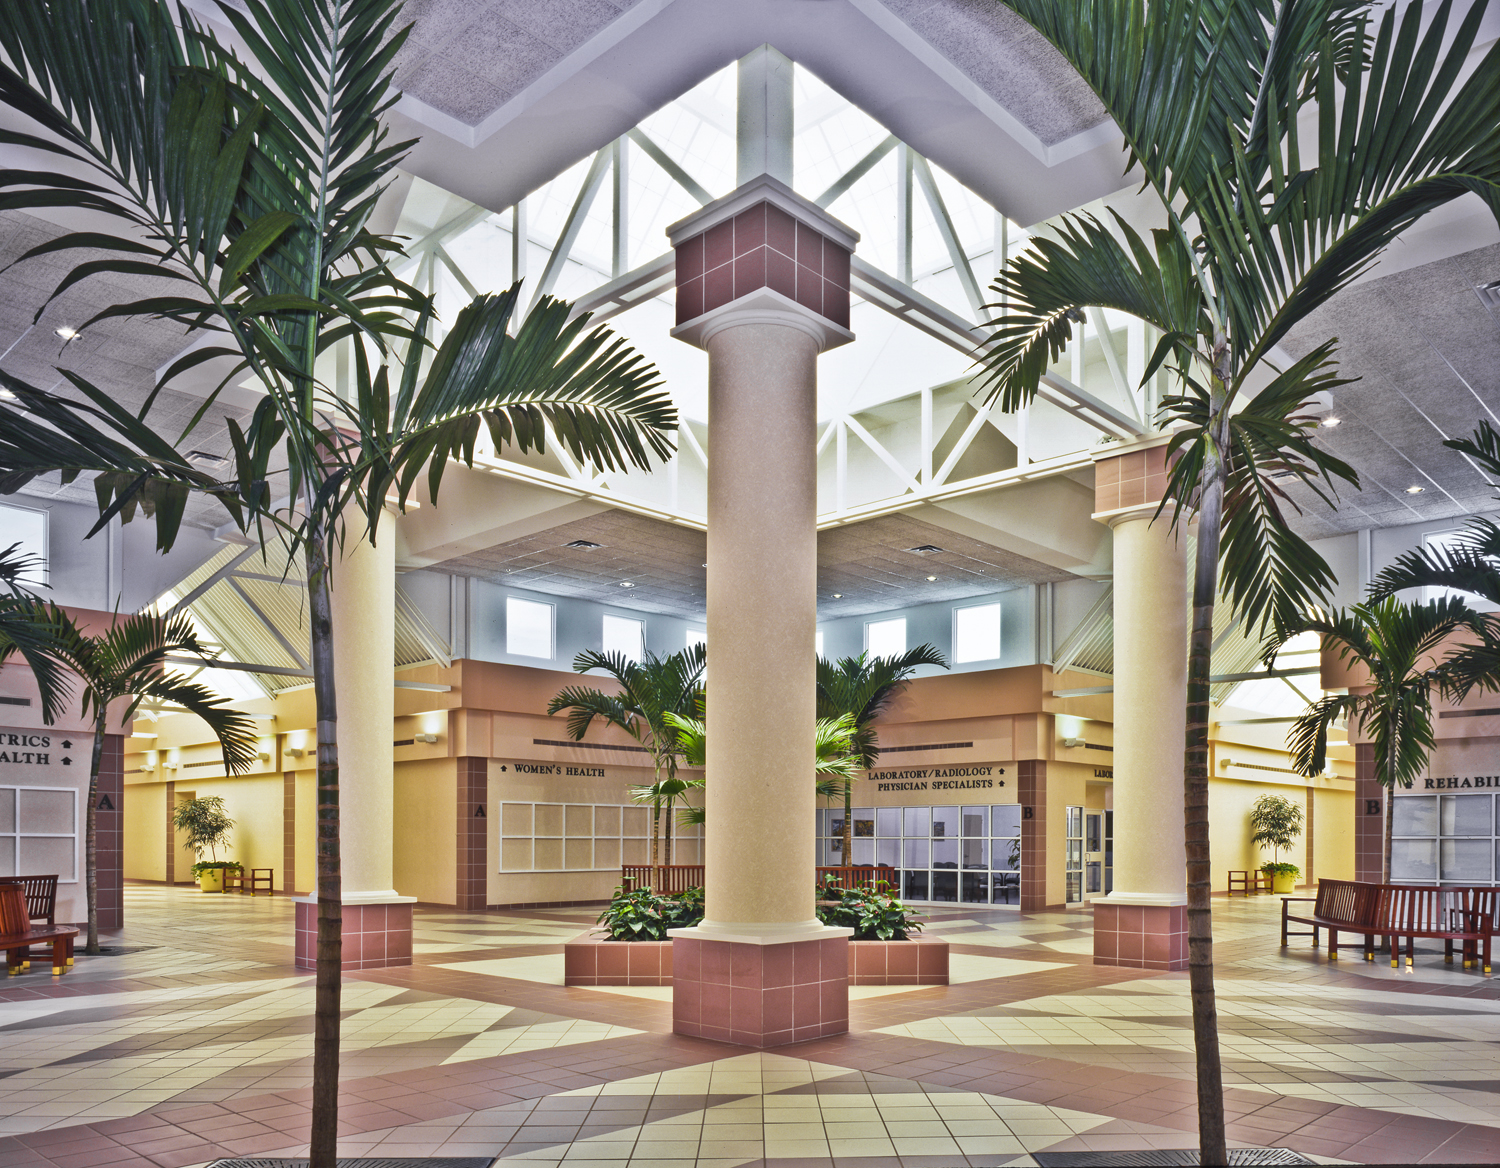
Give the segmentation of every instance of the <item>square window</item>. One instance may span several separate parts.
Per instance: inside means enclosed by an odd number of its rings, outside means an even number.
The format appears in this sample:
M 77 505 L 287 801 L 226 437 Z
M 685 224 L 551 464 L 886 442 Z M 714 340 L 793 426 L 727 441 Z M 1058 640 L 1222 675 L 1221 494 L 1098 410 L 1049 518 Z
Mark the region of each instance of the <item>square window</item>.
M 644 621 L 607 615 L 603 619 L 602 632 L 603 652 L 607 654 L 616 652 L 622 654 L 628 661 L 639 662 L 642 658 L 644 650 Z
M 17 542 L 16 554 L 29 559 L 29 566 L 23 574 L 22 583 L 45 586 L 48 582 L 48 512 L 5 504 L 0 506 L 0 529 L 6 533 L 1 548 Z
M 506 654 L 549 659 L 553 658 L 553 625 L 554 609 L 552 605 L 508 596 L 506 603 Z
M 902 617 L 883 621 L 870 622 L 865 625 L 867 654 L 872 658 L 898 656 L 906 653 L 906 619 Z
M 1001 611 L 998 603 L 958 608 L 954 610 L 954 627 L 953 656 L 956 663 L 978 662 L 998 659 L 1001 654 Z

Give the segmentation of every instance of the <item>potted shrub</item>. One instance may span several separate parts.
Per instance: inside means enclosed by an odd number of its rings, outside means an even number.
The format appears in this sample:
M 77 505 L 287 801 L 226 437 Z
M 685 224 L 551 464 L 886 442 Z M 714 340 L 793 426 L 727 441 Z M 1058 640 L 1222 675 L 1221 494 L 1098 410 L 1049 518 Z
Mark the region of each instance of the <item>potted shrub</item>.
M 187 843 L 199 860 L 193 867 L 193 874 L 203 893 L 223 892 L 225 870 L 241 871 L 239 863 L 217 860 L 216 852 L 219 847 L 228 847 L 229 837 L 234 821 L 228 816 L 223 798 L 216 796 L 187 799 L 174 810 L 172 822 L 175 829 L 187 833 Z M 202 861 L 202 852 L 210 851 L 210 861 Z
M 239 863 L 230 861 L 208 861 L 195 863 L 192 869 L 193 877 L 198 883 L 201 891 L 207 893 L 219 893 L 223 891 L 226 876 L 228 872 L 240 873 L 243 869 Z
M 1251 843 L 1273 847 L 1273 862 L 1262 865 L 1260 871 L 1271 875 L 1274 893 L 1285 894 L 1293 892 L 1300 869 L 1292 864 L 1279 862 L 1279 850 L 1290 849 L 1301 832 L 1304 813 L 1301 805 L 1285 796 L 1267 794 L 1259 797 L 1252 806 L 1249 823 L 1254 830 Z
M 1289 894 L 1295 891 L 1297 879 L 1300 875 L 1300 867 L 1289 863 L 1271 862 L 1262 865 L 1260 870 L 1271 877 L 1273 893 L 1282 894 Z

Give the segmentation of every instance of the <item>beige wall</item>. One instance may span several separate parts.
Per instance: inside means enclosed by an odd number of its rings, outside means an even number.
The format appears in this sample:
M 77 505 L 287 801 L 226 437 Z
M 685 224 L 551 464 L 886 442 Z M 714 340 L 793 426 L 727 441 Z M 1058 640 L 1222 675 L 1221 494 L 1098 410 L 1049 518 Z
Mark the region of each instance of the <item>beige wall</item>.
M 124 794 L 123 864 L 125 879 L 161 881 L 165 880 L 165 849 L 166 783 L 150 783 L 146 784 L 127 784 Z
M 1312 791 L 1316 804 L 1314 843 L 1314 876 L 1318 879 L 1354 880 L 1355 876 L 1355 845 L 1354 830 L 1355 798 L 1352 790 L 1320 785 Z
M 296 771 L 296 809 L 294 830 L 295 872 L 297 891 L 306 894 L 315 892 L 317 885 L 316 858 L 316 827 L 317 787 L 316 770 L 305 769 Z
M 236 824 L 231 830 L 229 847 L 218 851 L 217 859 L 237 861 L 246 868 L 273 868 L 279 883 L 284 861 L 283 842 L 283 780 L 280 774 L 245 777 L 194 779 L 189 782 L 178 780 L 177 793 L 182 795 L 186 789 L 199 798 L 219 796 L 225 800 L 226 812 Z M 177 873 L 179 880 L 189 879 L 190 871 L 184 870 Z M 213 858 L 205 851 L 204 860 Z
M 439 759 L 396 763 L 394 775 L 394 820 L 393 869 L 396 891 L 402 896 L 415 896 L 421 902 L 453 905 L 456 901 L 456 760 Z

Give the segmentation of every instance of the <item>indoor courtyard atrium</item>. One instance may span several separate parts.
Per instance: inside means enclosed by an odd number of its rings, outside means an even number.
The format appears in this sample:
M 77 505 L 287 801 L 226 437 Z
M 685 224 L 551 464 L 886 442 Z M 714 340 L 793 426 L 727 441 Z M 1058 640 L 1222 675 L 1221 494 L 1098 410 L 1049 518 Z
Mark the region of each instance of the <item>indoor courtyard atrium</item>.
M 0 1168 L 1057 1168 L 1157 1164 L 1500 1164 L 1500 395 L 1500 0 L 6 0 L 0 4 L 0 941 Z

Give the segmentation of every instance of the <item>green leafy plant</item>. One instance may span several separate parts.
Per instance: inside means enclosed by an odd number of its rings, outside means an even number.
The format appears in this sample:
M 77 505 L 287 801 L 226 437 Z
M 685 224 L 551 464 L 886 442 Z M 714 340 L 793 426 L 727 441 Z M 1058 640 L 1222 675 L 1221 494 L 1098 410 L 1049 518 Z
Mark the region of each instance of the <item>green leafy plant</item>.
M 234 822 L 227 813 L 225 800 L 217 795 L 183 800 L 174 810 L 172 820 L 174 828 L 187 834 L 186 844 L 199 858 L 206 849 L 214 859 L 209 862 L 216 863 L 216 849 L 229 846 L 229 838 Z
M 691 888 L 676 896 L 657 895 L 650 887 L 641 887 L 628 891 L 622 885 L 616 889 L 609 904 L 596 921 L 604 927 L 611 941 L 667 941 L 667 929 L 686 928 L 697 924 L 704 918 L 704 901 L 702 888 Z
M 910 939 L 911 934 L 922 930 L 921 916 L 887 890 L 887 881 L 875 881 L 870 885 L 853 888 L 841 888 L 830 874 L 816 889 L 818 919 L 825 925 L 852 928 L 854 941 L 897 941 Z
M 192 875 L 195 880 L 199 879 L 205 872 L 217 870 L 226 873 L 243 871 L 243 867 L 240 863 L 231 861 L 199 861 L 192 866 Z
M 1299 876 L 1301 872 L 1300 868 L 1293 864 L 1282 862 L 1267 862 L 1261 866 L 1260 871 L 1273 876 Z
M 1254 829 L 1252 844 L 1273 847 L 1273 858 L 1279 861 L 1279 850 L 1291 848 L 1297 837 L 1301 835 L 1304 813 L 1301 805 L 1285 796 L 1264 793 L 1254 802 L 1250 815 L 1250 826 Z M 1271 870 L 1263 866 L 1262 871 Z

